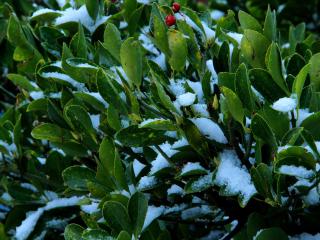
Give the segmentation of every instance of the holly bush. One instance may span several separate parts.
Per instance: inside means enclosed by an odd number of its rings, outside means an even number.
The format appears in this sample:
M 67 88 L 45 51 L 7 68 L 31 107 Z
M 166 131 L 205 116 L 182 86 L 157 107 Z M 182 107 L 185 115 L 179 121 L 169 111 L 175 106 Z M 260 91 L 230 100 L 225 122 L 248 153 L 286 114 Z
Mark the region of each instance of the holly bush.
M 316 1 L 311 1 L 300 7 L 297 1 L 237 1 L 170 1 L 126 0 L 122 1 L 82 0 L 58 1 L 3 1 L 0 5 L 1 83 L 0 107 L 0 239 L 130 240 L 193 239 L 277 240 L 290 239 L 318 239 L 320 212 L 319 206 L 320 114 L 320 41 L 316 31 L 317 15 L 304 17 L 302 9 L 306 8 L 316 12 Z M 301 14 L 286 14 L 291 8 Z

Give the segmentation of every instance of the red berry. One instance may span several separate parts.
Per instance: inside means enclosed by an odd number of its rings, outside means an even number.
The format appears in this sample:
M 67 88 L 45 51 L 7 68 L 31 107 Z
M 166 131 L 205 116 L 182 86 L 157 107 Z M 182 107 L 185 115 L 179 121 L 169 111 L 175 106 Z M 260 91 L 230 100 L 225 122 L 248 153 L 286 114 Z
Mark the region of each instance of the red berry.
M 167 15 L 165 19 L 165 22 L 167 26 L 171 26 L 175 24 L 176 23 L 176 19 L 175 16 L 171 15 Z
M 180 11 L 180 4 L 176 2 L 174 2 L 172 6 L 173 13 L 174 11 L 175 13 Z

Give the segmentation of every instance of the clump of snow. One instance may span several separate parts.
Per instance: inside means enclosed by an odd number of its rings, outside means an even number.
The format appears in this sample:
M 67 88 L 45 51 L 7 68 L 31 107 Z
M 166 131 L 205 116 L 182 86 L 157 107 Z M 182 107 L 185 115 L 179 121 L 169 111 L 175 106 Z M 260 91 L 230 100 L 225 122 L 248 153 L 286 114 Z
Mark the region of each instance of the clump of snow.
M 56 0 L 56 1 L 60 8 L 64 7 L 66 4 L 66 0 Z
M 41 163 L 39 164 L 44 165 L 46 162 L 46 158 L 41 157 L 37 157 L 37 160 Z
M 196 93 L 197 97 L 199 103 L 205 103 L 204 96 L 202 88 L 201 82 L 195 82 L 188 80 L 187 81 L 188 85 L 192 88 L 192 90 Z
M 40 9 L 36 11 L 32 14 L 31 18 L 34 18 L 41 15 L 49 13 L 59 13 L 59 11 L 54 10 L 46 8 L 42 8 L 44 9 Z
M 106 22 L 108 20 L 109 16 L 98 16 L 97 19 L 93 20 L 90 16 L 85 5 L 84 5 L 79 8 L 80 9 L 68 8 L 63 11 L 60 11 L 61 15 L 61 16 L 55 19 L 55 25 L 60 25 L 64 24 L 68 22 L 74 22 L 78 23 L 79 22 L 87 29 L 92 33 L 102 24 Z
M 98 207 L 99 203 L 97 202 L 93 202 L 90 204 L 85 205 L 81 205 L 81 207 L 80 207 L 82 211 L 88 214 L 92 214 L 97 212 L 99 211 Z
M 165 54 L 163 53 L 159 54 L 158 56 L 154 56 L 150 58 L 150 59 L 156 63 L 160 66 L 162 70 L 166 71 L 167 70 L 166 61 Z
M 186 80 L 184 79 L 179 79 L 177 80 L 171 79 L 169 80 L 170 84 L 168 86 L 171 92 L 176 96 L 178 96 L 184 94 L 186 92 L 185 89 L 184 85 L 185 85 Z
M 320 201 L 319 186 L 315 186 L 317 187 L 312 188 L 305 197 L 304 195 L 303 198 L 304 202 L 308 205 L 319 205 Z
M 185 164 L 181 170 L 181 175 L 183 175 L 189 172 L 197 170 L 206 171 L 206 169 L 201 166 L 199 162 L 187 162 L 189 163 Z
M 134 175 L 137 177 L 143 169 L 144 168 L 147 166 L 141 163 L 141 162 L 136 159 L 133 161 L 133 167 Z
M 273 103 L 272 108 L 277 111 L 284 112 L 289 112 L 295 109 L 297 105 L 297 101 L 295 97 L 293 96 L 289 98 L 287 97 L 281 98 L 277 100 L 277 101 Z
M 79 90 L 80 91 L 87 91 L 85 84 L 78 82 L 66 74 L 57 72 L 45 72 L 40 75 L 44 78 L 53 78 L 61 80 L 68 83 Z
M 195 114 L 200 116 L 203 117 L 208 117 L 206 118 L 210 117 L 210 115 L 207 109 L 207 105 L 205 104 L 193 104 L 191 107 L 191 108 Z
M 196 218 L 201 217 L 201 216 L 209 214 L 213 212 L 211 208 L 210 207 L 206 205 L 202 205 L 201 207 L 195 207 L 184 210 L 181 214 L 181 218 L 184 220 Z
M 181 138 L 181 139 L 173 143 L 174 144 L 170 147 L 173 149 L 175 149 L 183 147 L 189 145 L 189 144 L 186 138 Z
M 236 40 L 239 45 L 240 45 L 243 35 L 243 34 L 238 33 L 234 32 L 228 32 L 227 35 L 234 39 L 235 40 Z
M 170 207 L 166 207 L 166 208 L 163 214 L 165 215 L 177 212 L 179 212 L 187 208 L 187 204 L 183 203 L 181 204 L 175 204 L 174 206 Z
M 218 10 L 214 10 L 212 11 L 211 11 L 210 15 L 212 19 L 217 20 L 224 16 L 226 14 L 222 11 Z
M 157 178 L 153 176 L 143 176 L 140 180 L 137 187 L 139 189 L 137 190 L 142 190 L 154 187 L 158 182 Z
M 294 116 L 297 120 L 296 122 L 296 126 L 300 126 L 303 121 L 307 118 L 313 114 L 313 112 L 309 112 L 309 109 L 299 109 L 298 111 L 298 117 L 296 112 L 294 112 Z
M 243 166 L 242 166 L 240 161 L 235 152 L 230 150 L 224 150 L 220 155 L 221 160 L 217 170 L 215 180 L 215 184 L 221 187 L 225 187 L 226 192 L 227 192 L 231 195 L 236 195 L 240 194 L 242 196 L 245 203 L 249 201 L 249 199 L 257 192 L 252 182 L 251 177 L 247 169 Z
M 224 134 L 218 124 L 207 118 L 192 118 L 191 121 L 196 125 L 200 132 L 202 134 L 206 137 L 211 140 L 215 140 L 217 142 L 225 144 L 228 142 Z
M 142 4 L 146 5 L 150 3 L 150 0 L 137 0 L 137 2 Z
M 140 34 L 138 39 L 139 39 L 143 47 L 148 51 L 156 55 L 159 55 L 159 51 L 158 50 L 153 43 L 147 34 L 148 31 L 149 33 L 149 27 L 143 27 L 142 29 L 142 33 Z
M 82 68 L 97 69 L 97 67 L 89 64 L 87 63 L 79 63 L 81 64 L 77 64 L 76 67 Z
M 148 208 L 147 213 L 145 218 L 144 223 L 142 230 L 144 230 L 156 219 L 164 213 L 165 209 L 165 207 L 163 206 L 158 207 L 152 206 L 148 206 Z
M 167 194 L 169 195 L 173 195 L 173 194 L 182 196 L 184 195 L 184 191 L 183 188 L 182 188 L 179 186 L 175 184 L 174 184 L 168 189 L 167 190 Z
M 99 129 L 100 121 L 100 115 L 98 114 L 96 115 L 90 115 L 90 118 L 94 129 L 98 130 Z
M 154 122 L 161 120 L 165 120 L 162 118 L 155 118 L 153 119 L 146 119 L 142 121 L 139 125 L 139 127 L 143 127 L 148 124 Z
M 288 165 L 282 165 L 279 169 L 278 171 L 283 174 L 294 176 L 301 178 L 310 178 L 314 176 L 314 172 L 312 170 L 308 170 L 304 167 L 300 166 Z
M 217 83 L 218 76 L 216 72 L 214 67 L 213 60 L 209 59 L 211 60 L 207 60 L 206 63 L 207 69 L 210 71 L 213 83 Z
M 213 175 L 214 174 L 210 173 L 206 175 L 201 177 L 195 181 L 191 184 L 191 189 L 194 191 L 199 191 L 203 189 L 207 188 L 213 185 L 213 181 L 212 179 Z
M 320 233 L 318 233 L 314 235 L 307 233 L 303 233 L 298 235 L 296 235 L 288 238 L 291 240 L 319 240 L 320 238 Z
M 202 21 L 202 23 L 201 21 L 204 30 L 205 32 L 205 34 L 208 40 L 209 39 L 215 38 L 215 31 L 208 27 L 207 23 L 206 23 Z
M 150 173 L 151 175 L 165 168 L 166 168 L 170 167 L 170 163 L 167 161 L 165 157 L 164 157 L 160 154 L 158 154 L 155 160 L 151 162 L 151 166 L 152 165 L 149 175 Z
M 177 100 L 180 105 L 186 107 L 184 106 L 189 106 L 194 103 L 195 99 L 196 99 L 196 95 L 193 93 L 188 92 L 183 94 L 182 94 L 177 97 Z
M 78 202 L 83 198 L 81 197 L 77 197 L 76 196 L 69 198 L 65 198 L 55 199 L 49 202 L 43 207 L 37 209 L 37 210 L 32 212 L 28 212 L 27 215 L 26 219 L 22 221 L 21 226 L 20 224 L 17 228 L 16 226 L 15 238 L 18 240 L 23 240 L 27 239 L 34 229 L 38 221 L 42 215 L 45 211 L 48 211 L 56 208 L 73 206 L 78 204 Z

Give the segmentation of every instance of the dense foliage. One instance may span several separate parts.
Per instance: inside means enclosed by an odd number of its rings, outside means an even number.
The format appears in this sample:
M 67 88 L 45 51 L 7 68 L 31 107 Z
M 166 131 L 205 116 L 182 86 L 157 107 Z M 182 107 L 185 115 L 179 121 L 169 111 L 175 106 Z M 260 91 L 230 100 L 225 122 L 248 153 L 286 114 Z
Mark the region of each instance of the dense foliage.
M 31 1 L 18 0 L 0 2 L 0 222 L 0 239 L 59 239 L 76 240 L 115 239 L 119 240 L 142 239 L 232 239 L 318 239 L 320 219 L 319 166 L 320 154 L 320 41 L 316 32 L 318 28 L 317 0 L 302 4 L 298 1 L 178 1 L 174 4 L 169 0 L 150 1 L 146 0 L 103 1 L 99 0 L 65 0 Z

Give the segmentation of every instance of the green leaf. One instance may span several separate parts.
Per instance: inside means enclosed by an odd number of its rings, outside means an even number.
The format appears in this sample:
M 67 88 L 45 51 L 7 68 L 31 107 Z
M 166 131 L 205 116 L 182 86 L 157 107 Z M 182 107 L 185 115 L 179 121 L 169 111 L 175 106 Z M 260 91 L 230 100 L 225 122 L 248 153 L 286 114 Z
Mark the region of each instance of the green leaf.
M 31 133 L 32 137 L 34 137 L 36 139 L 44 140 L 48 140 L 54 142 L 63 143 L 72 139 L 72 135 L 71 134 L 68 130 L 61 128 L 55 124 L 45 123 L 34 128 Z
M 313 55 L 310 60 L 310 78 L 311 84 L 315 87 L 315 91 L 319 92 L 320 90 L 320 53 L 316 53 L 318 54 Z
M 151 14 L 150 19 L 150 29 L 152 33 L 153 39 L 154 44 L 163 52 L 164 52 L 167 57 L 170 53 L 169 49 L 167 33 L 167 27 L 163 18 L 156 3 L 155 2 L 152 6 Z
M 266 143 L 269 143 L 271 147 L 272 147 L 275 149 L 277 148 L 277 144 L 275 136 L 273 132 L 270 127 L 266 121 L 261 115 L 257 114 L 256 113 L 252 119 L 251 124 L 252 131 L 256 139 L 262 140 Z
M 94 130 L 90 116 L 84 108 L 78 105 L 70 105 L 65 108 L 64 113 L 70 123 L 75 131 L 84 132 L 85 132 L 95 137 L 94 134 L 95 130 Z
M 99 0 L 86 0 L 85 2 L 87 10 L 90 16 L 93 20 L 96 20 L 97 16 L 99 12 Z
M 118 240 L 131 240 L 132 239 L 130 235 L 125 231 L 121 231 L 118 236 L 117 239 Z
M 275 10 L 271 11 L 270 6 L 268 6 L 268 9 L 265 20 L 263 32 L 264 36 L 270 40 L 271 41 L 276 41 L 277 37 L 277 27 L 276 18 L 276 14 Z
M 280 51 L 276 43 L 272 43 L 268 49 L 266 57 L 266 62 L 267 68 L 273 79 L 276 84 L 288 95 L 290 95 L 290 93 L 287 88 L 285 81 L 283 77 L 282 70 L 282 63 L 281 58 Z
M 162 85 L 157 81 L 155 81 L 155 82 L 157 89 L 158 94 L 160 99 L 162 103 L 169 111 L 179 114 L 179 112 L 173 104 L 170 98 L 166 93 Z
M 270 73 L 263 69 L 259 68 L 254 68 L 249 71 L 249 74 L 250 80 L 255 89 L 260 93 L 261 93 L 264 98 L 271 103 L 272 103 L 280 98 L 287 96 L 287 93 L 280 88 L 278 84 L 274 81 L 270 74 Z
M 70 43 L 70 47 L 75 56 L 78 56 L 76 57 L 87 59 L 87 53 L 88 55 L 87 49 L 87 45 L 83 27 L 82 26 L 79 22 L 78 26 L 79 25 L 78 31 L 73 37 Z
M 249 29 L 254 30 L 258 32 L 262 32 L 262 28 L 259 22 L 253 17 L 247 13 L 241 10 L 238 12 L 238 16 L 240 24 L 243 29 Z
M 293 90 L 291 91 L 297 95 L 297 108 L 299 108 L 300 103 L 300 99 L 305 82 L 306 79 L 310 69 L 311 65 L 312 64 L 307 64 L 302 68 L 296 77 L 293 83 L 292 89 Z
M 67 225 L 64 231 L 64 239 L 67 240 L 78 240 L 82 239 L 81 237 L 84 230 L 84 228 L 77 224 L 72 223 L 72 224 Z
M 142 56 L 141 47 L 139 41 L 134 40 L 134 38 L 129 38 L 123 42 L 121 46 L 120 53 L 121 64 L 132 85 L 135 85 L 139 89 L 142 81 Z
M 254 185 L 258 192 L 260 194 L 266 198 L 270 199 L 271 201 L 273 198 L 273 192 L 272 185 L 273 181 L 272 176 L 272 172 L 269 167 L 265 164 L 264 163 L 260 163 L 257 167 L 252 167 L 250 171 L 251 175 Z
M 104 34 L 104 43 L 102 44 L 105 49 L 119 62 L 120 62 L 120 57 L 121 39 L 121 35 L 119 31 L 116 26 L 111 23 L 108 23 L 105 29 Z
M 241 100 L 245 107 L 251 112 L 253 112 L 255 108 L 255 104 L 254 102 L 252 90 L 247 71 L 245 64 L 241 64 L 238 68 L 236 73 L 235 88 L 238 96 Z
M 82 191 L 83 190 L 87 190 L 87 182 L 90 181 L 95 181 L 95 172 L 90 169 L 86 167 L 78 166 L 72 166 L 67 168 L 62 172 L 62 176 L 65 183 L 70 189 Z
M 169 61 L 170 64 L 172 69 L 176 71 L 181 71 L 184 69 L 187 58 L 188 49 L 187 48 L 187 43 L 185 38 L 182 33 L 176 30 L 174 30 L 170 29 L 167 34 L 168 34 L 168 40 L 170 52 L 170 56 Z
M 133 147 L 151 146 L 152 145 L 159 144 L 163 143 L 166 139 L 166 138 L 163 133 L 163 131 L 158 131 L 153 129 L 147 128 L 140 128 L 136 125 L 132 125 L 132 126 L 122 129 L 116 134 L 115 138 L 123 144 L 123 145 Z
M 258 213 L 254 212 L 248 217 L 247 233 L 249 239 L 253 239 L 255 235 L 256 235 L 259 230 L 265 228 L 266 224 L 264 220 L 262 215 Z
M 146 196 L 142 193 L 140 192 L 135 192 L 131 197 L 128 204 L 128 209 L 130 218 L 132 222 L 132 224 L 134 231 L 135 236 L 138 237 L 140 234 L 142 230 L 147 212 L 148 206 L 148 200 Z
M 7 77 L 10 80 L 16 85 L 26 90 L 27 91 L 34 91 L 36 89 L 30 82 L 26 77 L 18 74 L 8 74 Z
M 243 126 L 244 112 L 244 111 L 241 100 L 238 97 L 233 91 L 223 86 L 222 91 L 225 96 L 225 101 L 228 109 L 233 118 L 237 121 Z
M 265 64 L 265 56 L 269 45 L 269 41 L 260 33 L 256 31 L 248 29 L 247 29 L 245 30 L 244 31 L 244 35 L 241 42 L 241 47 L 242 53 L 247 62 L 253 66 L 255 68 L 264 68 Z
M 85 240 L 113 240 L 115 239 L 111 236 L 105 231 L 97 229 L 93 229 L 89 230 L 85 230 L 82 235 L 82 239 Z
M 118 106 L 120 114 L 121 113 L 127 114 L 127 108 L 125 104 L 121 98 L 120 99 L 119 93 L 114 83 L 109 75 L 105 73 L 102 69 L 99 69 L 97 73 L 97 84 L 98 90 L 101 95 L 105 101 L 115 106 Z
M 320 127 L 319 129 L 318 124 L 320 120 L 320 112 L 316 112 L 318 113 L 313 114 L 307 118 L 302 122 L 300 126 L 304 128 L 310 132 L 310 133 L 316 141 L 319 141 L 320 139 Z
M 259 232 L 255 238 L 255 240 L 271 240 L 269 239 L 276 240 L 288 240 L 288 236 L 286 234 L 282 229 L 278 228 L 267 228 L 269 229 L 264 229 Z
M 156 119 L 150 122 L 139 126 L 141 128 L 150 128 L 156 130 L 173 131 L 174 131 L 178 128 L 169 120 L 165 119 Z
M 129 217 L 127 210 L 124 205 L 119 202 L 113 201 L 107 201 L 103 206 L 103 215 L 106 220 L 107 223 L 114 231 L 119 232 L 123 230 L 129 232 L 127 233 L 132 233 L 132 224 Z

